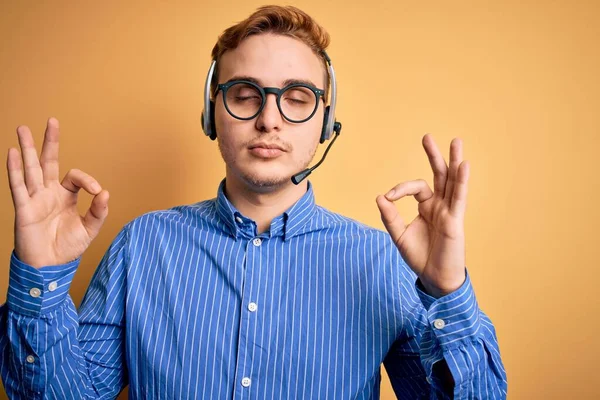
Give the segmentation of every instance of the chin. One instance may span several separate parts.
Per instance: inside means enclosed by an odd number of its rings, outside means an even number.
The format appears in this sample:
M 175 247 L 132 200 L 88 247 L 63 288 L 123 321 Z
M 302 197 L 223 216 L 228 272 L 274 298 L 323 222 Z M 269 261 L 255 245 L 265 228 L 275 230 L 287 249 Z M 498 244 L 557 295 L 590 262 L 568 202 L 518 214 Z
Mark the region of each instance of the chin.
M 242 176 L 242 177 L 245 182 L 250 185 L 256 188 L 267 189 L 280 187 L 286 184 L 291 182 L 291 176 L 275 176 L 273 175 L 269 176 L 265 176 L 254 174 L 246 174 Z
M 281 172 L 279 173 L 273 173 L 273 168 L 266 167 L 271 171 L 256 171 L 258 170 L 248 171 L 244 170 L 238 171 L 238 175 L 245 183 L 254 188 L 259 189 L 266 189 L 266 190 L 278 188 L 292 183 L 291 180 L 292 172 L 286 173 Z

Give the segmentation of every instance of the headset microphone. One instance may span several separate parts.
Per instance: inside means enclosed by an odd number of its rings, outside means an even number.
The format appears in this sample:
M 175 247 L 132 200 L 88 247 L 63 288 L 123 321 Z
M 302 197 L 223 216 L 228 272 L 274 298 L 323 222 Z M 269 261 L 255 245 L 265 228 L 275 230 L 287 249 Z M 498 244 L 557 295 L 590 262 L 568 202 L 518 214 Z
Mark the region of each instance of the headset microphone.
M 321 165 L 330 149 L 341 132 L 342 126 L 340 122 L 335 122 L 333 130 L 335 134 L 333 139 L 327 147 L 321 159 L 317 164 L 310 168 L 304 170 L 292 176 L 291 179 L 294 184 L 297 185 L 310 175 L 315 169 Z

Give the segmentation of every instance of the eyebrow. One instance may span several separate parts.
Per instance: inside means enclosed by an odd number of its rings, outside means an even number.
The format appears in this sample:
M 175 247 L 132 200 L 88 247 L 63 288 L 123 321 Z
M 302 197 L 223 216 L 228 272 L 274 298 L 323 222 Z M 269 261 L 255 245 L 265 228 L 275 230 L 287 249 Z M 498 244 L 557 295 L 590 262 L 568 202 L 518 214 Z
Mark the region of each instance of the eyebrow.
M 310 80 L 300 79 L 286 79 L 282 84 L 282 88 L 294 84 L 305 84 L 313 87 L 320 88 Z M 250 76 L 246 76 L 236 75 L 228 80 L 226 83 L 233 81 L 243 80 L 251 82 L 256 84 L 262 86 L 259 81 L 259 80 L 255 78 Z

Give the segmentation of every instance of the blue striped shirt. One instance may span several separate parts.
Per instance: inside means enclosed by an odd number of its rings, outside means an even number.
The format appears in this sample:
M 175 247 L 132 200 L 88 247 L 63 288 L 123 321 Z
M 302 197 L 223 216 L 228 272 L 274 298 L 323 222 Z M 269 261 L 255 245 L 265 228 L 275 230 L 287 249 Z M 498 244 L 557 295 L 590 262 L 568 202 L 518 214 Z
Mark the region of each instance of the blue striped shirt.
M 258 235 L 255 222 L 241 214 L 226 198 L 222 181 L 215 199 L 145 214 L 128 223 L 115 238 L 99 264 L 77 313 L 68 291 L 80 259 L 61 265 L 33 269 L 12 255 L 7 303 L 0 310 L 1 375 L 9 397 L 39 399 L 113 399 L 129 383 L 129 399 L 379 399 L 380 367 L 384 363 L 398 398 L 445 398 L 433 364 L 445 359 L 455 381 L 454 399 L 506 398 L 507 383 L 493 324 L 479 308 L 468 276 L 459 290 L 436 300 L 425 293 L 386 232 L 372 228 L 316 205 L 312 185 L 301 199 L 273 221 L 268 232 Z

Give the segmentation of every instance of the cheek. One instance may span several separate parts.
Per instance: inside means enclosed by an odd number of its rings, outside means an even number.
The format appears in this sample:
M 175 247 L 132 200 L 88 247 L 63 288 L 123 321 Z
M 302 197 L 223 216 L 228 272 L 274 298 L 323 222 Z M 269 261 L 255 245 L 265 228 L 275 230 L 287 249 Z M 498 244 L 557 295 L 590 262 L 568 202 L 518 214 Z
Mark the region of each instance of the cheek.
M 217 135 L 220 132 L 227 132 L 230 130 L 230 126 L 232 121 L 230 121 L 231 118 L 226 111 L 223 105 L 222 101 L 217 101 L 215 108 L 215 123 L 217 131 Z
M 215 125 L 217 136 L 220 141 L 222 146 L 226 146 L 233 149 L 241 146 L 249 140 L 248 133 L 245 132 L 249 129 L 247 126 L 247 121 L 240 121 L 230 116 L 222 104 L 217 104 L 215 112 Z
M 322 118 L 319 122 L 311 120 L 305 123 L 304 127 L 293 134 L 293 139 L 290 140 L 294 149 L 292 165 L 305 165 L 311 161 L 315 154 L 319 144 Z

